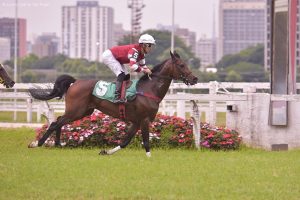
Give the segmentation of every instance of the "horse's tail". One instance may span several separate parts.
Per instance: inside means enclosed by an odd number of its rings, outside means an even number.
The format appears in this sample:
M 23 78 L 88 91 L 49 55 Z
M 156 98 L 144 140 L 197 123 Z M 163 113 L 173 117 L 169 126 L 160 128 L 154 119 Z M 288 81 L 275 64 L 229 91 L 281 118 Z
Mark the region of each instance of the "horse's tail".
M 67 75 L 60 75 L 56 80 L 53 89 L 47 90 L 39 88 L 40 89 L 34 88 L 29 89 L 29 92 L 31 96 L 35 99 L 42 100 L 49 100 L 58 97 L 60 100 L 67 91 L 71 84 L 75 82 L 77 80 L 71 76 Z

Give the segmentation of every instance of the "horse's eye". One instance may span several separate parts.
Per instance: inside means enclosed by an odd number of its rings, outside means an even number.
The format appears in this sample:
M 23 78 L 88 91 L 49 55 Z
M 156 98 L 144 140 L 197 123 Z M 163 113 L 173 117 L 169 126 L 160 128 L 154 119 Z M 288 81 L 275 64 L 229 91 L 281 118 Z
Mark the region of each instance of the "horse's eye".
M 182 68 L 184 68 L 185 65 L 183 64 L 178 65 Z

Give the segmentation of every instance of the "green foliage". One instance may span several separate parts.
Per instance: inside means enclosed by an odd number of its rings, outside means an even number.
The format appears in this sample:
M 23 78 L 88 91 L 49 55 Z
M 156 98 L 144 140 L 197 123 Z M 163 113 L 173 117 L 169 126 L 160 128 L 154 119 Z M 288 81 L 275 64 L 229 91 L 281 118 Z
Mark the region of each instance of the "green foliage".
M 198 78 L 198 82 L 202 82 L 217 81 L 219 80 L 218 74 L 217 73 L 209 72 L 202 72 L 197 69 L 193 69 L 192 71 L 194 75 Z
M 33 68 L 33 66 L 39 59 L 36 55 L 32 54 L 30 54 L 26 56 L 22 59 L 19 59 L 18 62 L 21 68 L 24 69 L 29 69 Z
M 39 82 L 39 79 L 41 79 L 41 77 L 38 77 L 37 74 L 32 71 L 28 70 L 27 70 L 23 72 L 21 76 L 21 78 L 22 82 L 29 83 L 34 83 Z M 45 78 L 44 75 L 42 78 Z
M 249 82 L 263 82 L 268 81 L 268 74 L 264 70 L 264 46 L 259 44 L 253 47 L 248 48 L 243 50 L 237 54 L 231 55 L 226 55 L 215 65 L 218 69 L 217 75 L 219 76 L 219 81 L 229 81 L 238 82 L 242 81 Z
M 227 74 L 226 79 L 225 77 L 225 81 L 230 82 L 241 82 L 242 80 L 242 78 L 240 74 L 233 70 L 230 70 Z
M 263 68 L 264 62 L 264 46 L 262 45 L 257 45 L 253 47 L 250 47 L 236 54 L 232 55 L 225 55 L 216 65 L 216 67 L 220 69 L 227 68 L 230 66 L 234 65 L 241 62 L 246 62 L 260 65 L 261 67 L 262 68 Z
M 252 63 L 246 62 L 239 62 L 239 63 L 232 65 L 226 68 L 226 70 L 227 72 L 234 71 L 241 73 L 246 73 L 259 72 L 264 73 L 264 70 L 260 65 Z

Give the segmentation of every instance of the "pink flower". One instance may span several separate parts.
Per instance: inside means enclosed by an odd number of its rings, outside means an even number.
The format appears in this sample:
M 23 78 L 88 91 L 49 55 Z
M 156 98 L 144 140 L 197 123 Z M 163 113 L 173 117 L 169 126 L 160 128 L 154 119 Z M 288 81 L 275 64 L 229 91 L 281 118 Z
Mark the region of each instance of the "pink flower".
M 97 116 L 96 115 L 92 115 L 90 118 L 91 121 L 97 121 Z
M 179 139 L 178 142 L 180 143 L 184 143 L 186 141 L 183 139 Z
M 202 141 L 202 146 L 209 148 L 210 146 L 208 141 L 206 139 L 203 143 Z
M 223 134 L 223 137 L 224 139 L 232 137 L 231 136 L 231 134 Z

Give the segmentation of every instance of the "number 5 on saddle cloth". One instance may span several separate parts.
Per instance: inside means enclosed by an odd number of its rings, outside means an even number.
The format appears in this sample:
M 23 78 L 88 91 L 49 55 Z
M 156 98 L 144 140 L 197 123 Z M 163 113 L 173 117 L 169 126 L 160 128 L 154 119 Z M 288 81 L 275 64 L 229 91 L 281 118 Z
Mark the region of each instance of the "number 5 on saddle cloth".
M 110 83 L 108 82 L 99 80 L 95 85 L 92 94 L 98 98 L 110 101 L 111 102 L 113 102 L 115 98 L 115 91 L 116 87 L 115 83 Z M 131 101 L 135 99 L 136 95 L 136 87 L 138 80 L 133 80 L 130 82 L 124 81 L 122 86 L 122 90 L 121 97 L 122 98 L 126 97 L 127 101 Z M 119 104 L 119 109 L 120 117 L 121 119 L 125 119 L 125 105 L 123 104 Z M 125 92 L 124 90 L 126 90 L 126 95 L 124 94 Z

